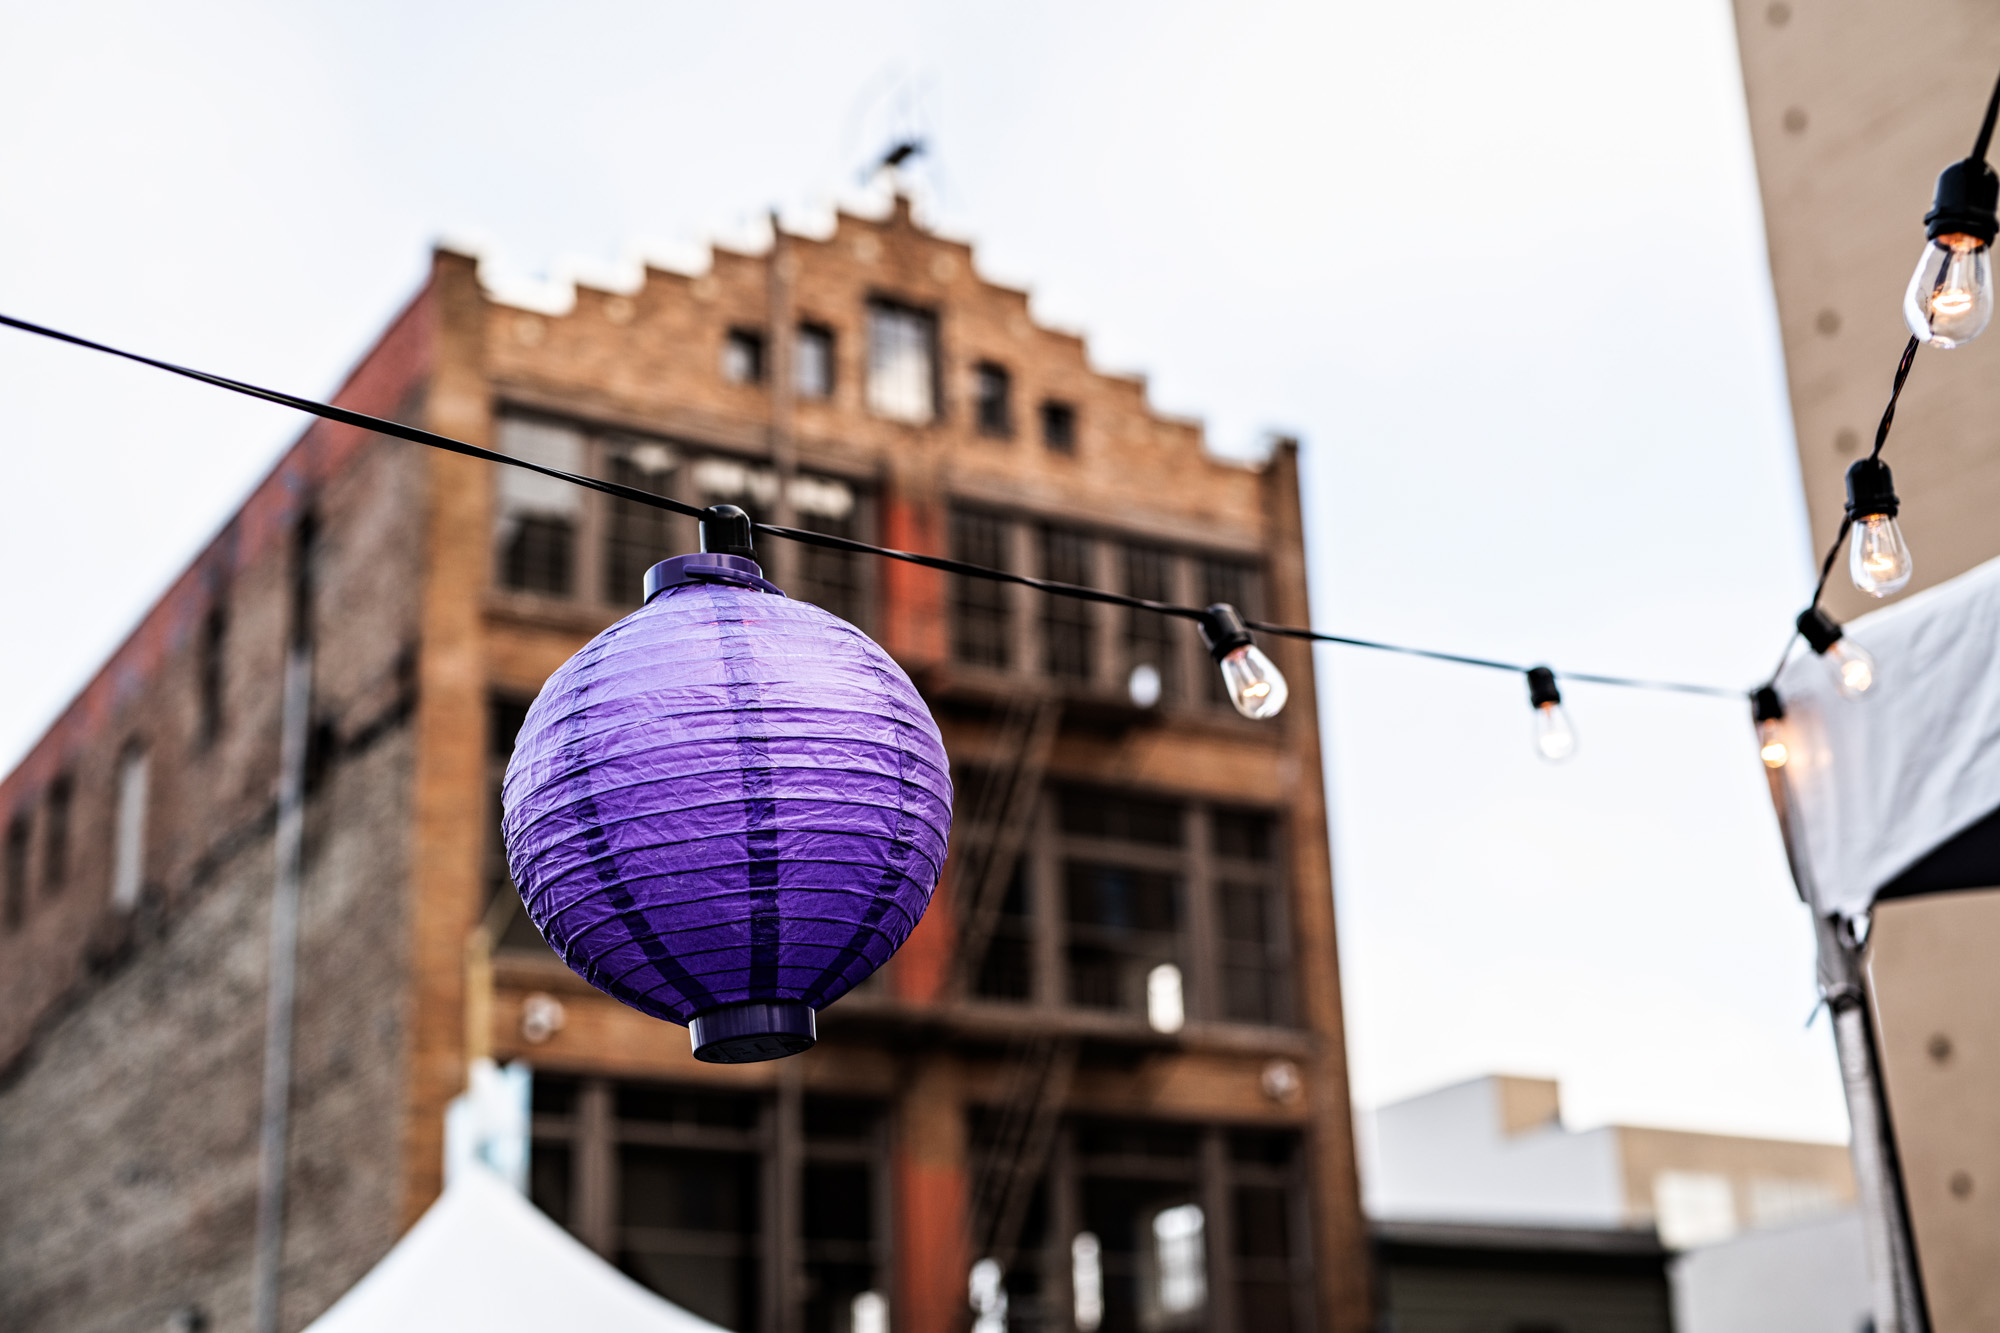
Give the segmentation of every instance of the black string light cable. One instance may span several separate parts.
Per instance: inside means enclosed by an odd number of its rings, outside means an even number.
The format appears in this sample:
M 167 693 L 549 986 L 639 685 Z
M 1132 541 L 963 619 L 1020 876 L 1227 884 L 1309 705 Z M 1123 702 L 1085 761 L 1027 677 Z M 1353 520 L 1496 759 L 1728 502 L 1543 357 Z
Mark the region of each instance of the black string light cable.
M 1046 594 L 1145 611 L 1196 623 L 1218 661 L 1242 651 L 1255 653 L 1246 630 L 1302 641 L 1340 645 L 1531 677 L 1531 699 L 1539 709 L 1559 705 L 1559 696 L 1547 703 L 1557 674 L 1548 668 L 1322 632 L 1309 628 L 1240 619 L 1232 608 L 1186 606 L 1002 570 L 950 558 L 878 546 L 850 538 L 774 524 L 750 524 L 757 533 L 818 547 L 891 559 L 951 574 L 1028 587 Z M 547 466 L 401 423 L 146 356 L 0 313 L 1 326 L 124 359 L 218 388 L 382 435 L 497 464 L 524 469 L 628 501 L 701 520 L 713 517 L 711 511 L 653 492 Z M 1564 672 L 1562 679 L 1603 686 L 1734 699 L 1746 696 L 1742 690 L 1702 684 L 1589 673 Z
M 1918 348 L 1926 342 L 1948 349 L 1970 342 L 1986 329 L 1995 308 L 1989 255 L 2000 228 L 2000 178 L 1986 160 L 2000 112 L 2000 80 L 1995 81 L 1970 156 L 1946 167 L 1937 180 L 1932 208 L 1924 217 L 1927 241 L 1904 298 L 1904 313 L 1911 335 L 1901 355 L 1871 451 L 1846 470 L 1846 506 L 1807 607 L 1801 612 L 1770 679 L 1754 694 L 1753 714 L 1760 727 L 1783 719 L 1782 704 L 1773 688 L 1799 639 L 1826 662 L 1842 695 L 1860 699 L 1878 678 L 1875 663 L 1820 606 L 1843 544 L 1850 545 L 1850 575 L 1859 591 L 1886 598 L 1909 584 L 1913 566 L 1897 520 L 1900 505 L 1890 470 L 1881 458 Z M 1775 767 L 1783 764 L 1783 745 L 1777 745 Z

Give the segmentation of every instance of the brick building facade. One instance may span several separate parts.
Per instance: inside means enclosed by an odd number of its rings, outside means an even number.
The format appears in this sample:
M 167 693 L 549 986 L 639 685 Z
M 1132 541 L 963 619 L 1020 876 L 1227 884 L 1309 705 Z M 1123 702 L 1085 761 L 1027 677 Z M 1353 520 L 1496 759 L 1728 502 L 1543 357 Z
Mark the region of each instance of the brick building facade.
M 695 543 L 691 522 L 322 422 L 311 428 L 0 789 L 0 1326 L 34 1330 L 248 1324 L 282 663 L 289 633 L 310 632 L 315 658 L 281 1324 L 300 1328 L 365 1270 L 441 1189 L 442 1113 L 480 1054 L 534 1068 L 532 1197 L 593 1249 L 671 1299 L 732 1329 L 843 1333 L 885 1302 L 897 1330 L 963 1329 L 973 1260 L 1000 1259 L 1011 1329 L 1360 1330 L 1371 1323 L 1366 1253 L 1353 1163 L 1311 658 L 1295 644 L 1266 644 L 1292 681 L 1292 706 L 1272 724 L 1237 718 L 1188 625 L 860 557 L 772 543 L 762 554 L 773 581 L 862 625 L 912 673 L 942 726 L 960 794 L 951 864 L 928 917 L 885 973 L 821 1015 L 821 1046 L 794 1060 L 732 1068 L 695 1063 L 685 1035 L 593 992 L 558 962 L 522 916 L 497 843 L 497 783 L 523 709 L 555 666 L 636 603 L 645 566 Z M 1295 455 L 1287 445 L 1259 468 L 1213 460 L 1194 425 L 1151 412 L 1140 381 L 1091 370 L 1081 340 L 1034 324 L 1025 295 L 980 279 L 969 248 L 921 229 L 902 201 L 882 220 L 843 215 L 826 239 L 780 234 L 767 254 L 720 252 L 702 277 L 651 270 L 634 293 L 579 289 L 567 314 L 534 313 L 489 298 L 470 258 L 441 251 L 428 282 L 337 399 L 486 446 L 769 519 L 1181 602 L 1224 601 L 1295 623 L 1308 617 Z M 1141 707 L 1131 674 L 1143 666 L 1160 697 Z

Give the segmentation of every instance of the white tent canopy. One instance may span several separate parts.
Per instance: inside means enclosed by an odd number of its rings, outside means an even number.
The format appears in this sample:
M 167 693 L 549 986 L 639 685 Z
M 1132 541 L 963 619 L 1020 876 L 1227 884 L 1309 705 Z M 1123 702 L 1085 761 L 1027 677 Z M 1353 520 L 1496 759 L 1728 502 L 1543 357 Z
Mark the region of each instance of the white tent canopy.
M 1789 842 L 1801 890 L 1823 915 L 1859 916 L 1884 894 L 2000 885 L 2000 821 L 1986 822 L 2000 806 L 2000 565 L 1996 559 L 1946 583 L 1848 623 L 1844 633 L 1876 658 L 1879 679 L 1860 701 L 1841 698 L 1822 662 L 1805 650 L 1794 655 L 1777 678 L 1789 759 L 1781 773 L 1788 793 Z
M 616 1329 L 617 1333 L 725 1333 L 716 1326 L 651 1294 L 581 1245 L 491 1171 L 476 1166 L 456 1171 L 442 1196 L 376 1267 L 308 1329 L 307 1333 L 544 1333 L 554 1330 Z

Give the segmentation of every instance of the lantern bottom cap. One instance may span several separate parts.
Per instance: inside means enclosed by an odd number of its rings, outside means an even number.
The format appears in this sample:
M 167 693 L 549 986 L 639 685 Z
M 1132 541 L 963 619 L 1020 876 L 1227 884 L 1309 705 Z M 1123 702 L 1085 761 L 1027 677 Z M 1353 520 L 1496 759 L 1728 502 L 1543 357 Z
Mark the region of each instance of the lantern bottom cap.
M 694 1017 L 688 1025 L 696 1059 L 704 1062 L 726 1064 L 759 1062 L 795 1055 L 813 1047 L 817 1042 L 816 1013 L 803 1001 L 775 1001 L 754 1001 L 725 1006 Z

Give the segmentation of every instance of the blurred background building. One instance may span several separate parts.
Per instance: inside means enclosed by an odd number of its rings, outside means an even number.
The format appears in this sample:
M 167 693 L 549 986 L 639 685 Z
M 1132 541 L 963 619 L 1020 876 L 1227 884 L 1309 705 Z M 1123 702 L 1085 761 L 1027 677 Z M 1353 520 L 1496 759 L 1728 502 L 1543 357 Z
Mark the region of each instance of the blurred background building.
M 695 545 L 693 525 L 652 509 L 321 422 L 311 427 L 0 788 L 0 1324 L 12 1329 L 249 1325 L 283 667 L 288 643 L 314 650 L 279 1326 L 301 1328 L 366 1271 L 440 1192 L 445 1109 L 480 1056 L 532 1066 L 530 1198 L 589 1247 L 670 1300 L 729 1329 L 848 1333 L 880 1314 L 910 1333 L 964 1328 L 973 1263 L 991 1258 L 983 1308 L 1015 1329 L 1361 1330 L 1370 1324 L 1369 1274 L 1352 1147 L 1312 662 L 1302 647 L 1272 645 L 1295 695 L 1276 724 L 1239 719 L 1187 625 L 812 547 L 764 550 L 774 581 L 868 629 L 918 680 L 945 731 L 960 792 L 950 870 L 925 922 L 885 973 L 823 1015 L 820 1047 L 785 1063 L 723 1068 L 694 1062 L 685 1035 L 591 991 L 553 956 L 521 913 L 498 840 L 498 783 L 524 709 L 553 668 L 635 604 L 647 565 Z M 923 230 L 902 199 L 880 220 L 843 215 L 827 237 L 777 234 L 764 254 L 719 251 L 698 277 L 650 269 L 635 291 L 577 289 L 572 307 L 536 311 L 493 300 L 470 257 L 449 252 L 339 393 L 338 402 L 555 466 L 807 527 L 1182 603 L 1234 602 L 1249 615 L 1308 621 L 1295 449 L 1248 467 L 1208 456 L 1197 425 L 1150 411 L 1142 381 L 1093 371 L 1080 338 L 1035 325 L 1024 294 L 980 279 L 969 247 Z
M 1361 1121 L 1366 1202 L 1377 1245 L 1385 1304 L 1399 1333 L 1455 1333 L 1463 1329 L 1559 1329 L 1593 1333 L 1728 1333 L 1759 1328 L 1808 1333 L 1854 1333 L 1869 1301 L 1864 1265 L 1827 1272 L 1826 1254 L 1861 1253 L 1854 1185 L 1845 1146 L 1618 1125 L 1575 1131 L 1564 1126 L 1556 1081 L 1503 1075 L 1475 1079 L 1380 1107 Z
M 1900 316 L 1901 300 L 1924 244 L 1923 223 L 1938 171 L 1969 154 L 2000 60 L 2000 31 L 1990 7 L 1971 0 L 1915 0 L 1887 8 L 1858 0 L 1735 0 L 1736 22 L 1801 468 L 1817 557 L 1835 537 L 1844 509 L 1843 471 L 1870 449 L 1907 331 Z M 1991 1280 L 1991 1238 L 2000 1232 L 2000 1036 L 1990 1018 L 2000 1007 L 2000 889 L 1925 896 L 1890 889 L 1873 915 L 1868 953 L 1876 1030 L 1917 1255 L 1938 1333 L 1989 1328 L 2000 1318 L 2000 1285 Z M 1959 350 L 1920 350 L 1887 449 L 1916 566 L 1911 591 L 1938 584 L 2000 554 L 2000 439 L 1991 428 L 2000 408 L 1989 340 Z M 1842 620 L 1876 606 L 1837 570 L 1829 585 L 1829 607 Z M 2000 828 L 1981 826 L 1967 835 L 1991 841 Z

